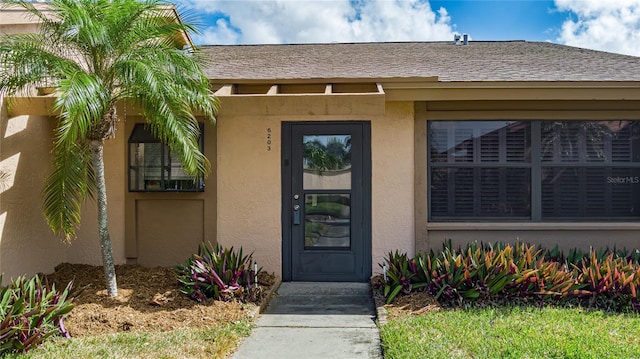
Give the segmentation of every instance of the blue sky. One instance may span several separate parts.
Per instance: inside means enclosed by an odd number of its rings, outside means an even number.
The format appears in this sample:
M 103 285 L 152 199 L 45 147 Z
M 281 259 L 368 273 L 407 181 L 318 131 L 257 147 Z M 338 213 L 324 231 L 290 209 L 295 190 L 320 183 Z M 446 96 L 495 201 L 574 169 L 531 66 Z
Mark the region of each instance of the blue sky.
M 451 41 L 454 34 L 469 34 L 472 40 L 514 40 L 547 41 L 581 47 L 640 56 L 640 0 L 380 0 L 176 0 L 180 9 L 199 18 L 202 24 L 202 33 L 193 37 L 198 44 L 322 43 L 331 42 L 408 41 Z
M 518 40 L 545 41 L 555 38 L 564 20 L 570 17 L 569 13 L 558 11 L 553 1 L 534 0 L 528 1 L 520 0 L 512 1 L 479 1 L 430 1 L 432 8 L 437 9 L 441 7 L 446 8 L 458 32 L 470 34 L 476 40 Z

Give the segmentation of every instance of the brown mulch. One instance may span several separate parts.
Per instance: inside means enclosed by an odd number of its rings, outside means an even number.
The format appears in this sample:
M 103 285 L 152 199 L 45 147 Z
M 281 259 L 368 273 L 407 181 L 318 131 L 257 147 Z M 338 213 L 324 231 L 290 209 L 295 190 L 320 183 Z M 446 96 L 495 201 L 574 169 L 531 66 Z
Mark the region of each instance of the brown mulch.
M 164 267 L 148 268 L 135 265 L 126 265 L 116 266 L 116 276 L 118 284 L 118 295 L 110 298 L 106 293 L 103 268 L 96 266 L 63 263 L 55 268 L 55 273 L 44 276 L 47 283 L 56 285 L 57 289 L 63 289 L 69 281 L 73 281 L 75 287 L 84 289 L 79 297 L 74 301 L 75 307 L 65 318 L 64 325 L 72 336 L 79 337 L 127 331 L 168 331 L 180 328 L 202 328 L 214 325 L 236 322 L 253 314 L 269 288 L 275 283 L 275 276 L 262 272 L 259 276 L 261 297 L 257 299 L 258 304 L 250 303 L 212 301 L 207 303 L 199 303 L 180 293 L 178 284 L 173 269 Z
M 413 291 L 408 294 L 402 293 L 394 298 L 392 302 L 388 304 L 385 303 L 385 299 L 382 294 L 378 289 L 375 289 L 374 295 L 377 305 L 382 306 L 384 310 L 385 320 L 410 315 L 420 315 L 426 313 L 442 310 L 443 308 L 432 295 L 429 294 L 425 291 Z M 371 284 L 373 288 L 380 288 L 384 286 L 384 282 L 381 275 L 371 278 Z
M 408 294 L 401 295 L 397 297 L 389 304 L 385 304 L 384 306 L 388 313 L 387 315 L 389 319 L 395 318 L 408 315 L 418 315 L 438 311 L 443 309 L 434 297 L 423 291 L 415 291 Z

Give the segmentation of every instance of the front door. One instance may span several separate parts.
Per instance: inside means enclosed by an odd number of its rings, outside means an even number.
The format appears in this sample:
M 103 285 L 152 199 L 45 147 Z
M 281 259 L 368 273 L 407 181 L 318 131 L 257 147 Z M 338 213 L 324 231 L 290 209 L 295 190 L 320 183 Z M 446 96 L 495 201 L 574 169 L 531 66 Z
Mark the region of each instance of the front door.
M 370 124 L 366 122 L 306 122 L 302 123 L 284 122 L 283 127 L 282 165 L 283 170 L 283 279 L 297 281 L 367 281 L 371 274 L 371 187 Z

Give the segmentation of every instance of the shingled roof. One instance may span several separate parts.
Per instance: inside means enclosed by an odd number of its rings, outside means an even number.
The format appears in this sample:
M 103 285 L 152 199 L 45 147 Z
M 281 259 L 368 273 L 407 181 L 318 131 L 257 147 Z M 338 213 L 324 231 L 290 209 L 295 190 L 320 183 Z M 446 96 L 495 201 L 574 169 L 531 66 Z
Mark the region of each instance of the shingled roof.
M 451 42 L 356 43 L 273 45 L 202 46 L 201 50 L 213 61 L 204 71 L 208 77 L 215 80 L 264 80 L 283 79 L 287 80 L 310 79 L 369 79 L 427 77 L 437 76 L 439 81 L 448 82 L 492 81 L 640 81 L 640 57 L 629 56 L 542 42 L 511 41 L 491 42 L 473 41 L 466 45 L 455 45 Z

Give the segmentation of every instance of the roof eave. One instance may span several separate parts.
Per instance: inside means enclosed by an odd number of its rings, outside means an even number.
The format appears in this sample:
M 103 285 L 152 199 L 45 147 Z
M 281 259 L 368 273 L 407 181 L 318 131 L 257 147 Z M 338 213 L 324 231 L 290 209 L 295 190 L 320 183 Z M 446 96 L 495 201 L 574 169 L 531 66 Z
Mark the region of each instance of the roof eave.
M 380 77 L 358 78 L 359 77 L 350 78 L 344 77 L 330 78 L 210 78 L 210 82 L 214 84 L 293 84 L 308 84 L 331 83 L 384 83 L 388 82 L 401 83 L 437 83 L 439 80 L 437 76 L 431 76 L 429 77 Z
M 640 100 L 640 81 L 479 81 L 471 82 L 464 82 L 410 83 L 406 82 L 386 82 L 382 83 L 388 101 L 458 101 L 481 100 L 627 100 L 636 101 Z

